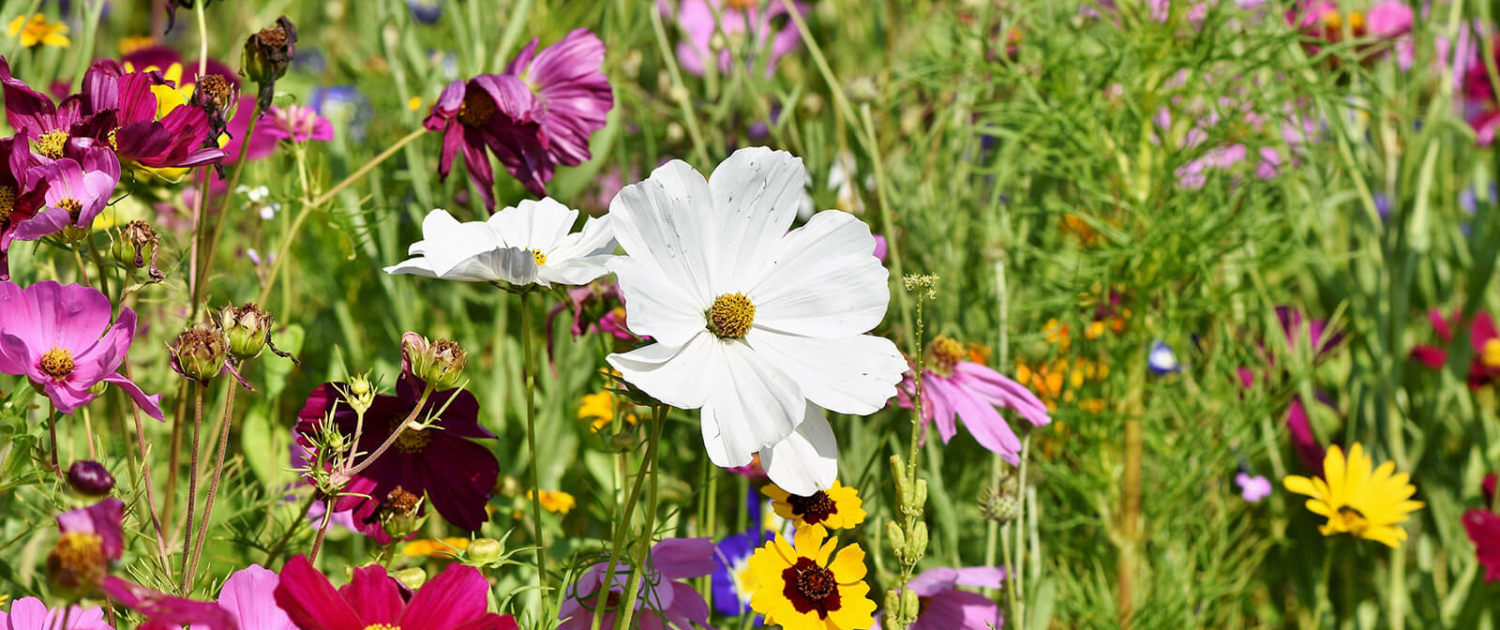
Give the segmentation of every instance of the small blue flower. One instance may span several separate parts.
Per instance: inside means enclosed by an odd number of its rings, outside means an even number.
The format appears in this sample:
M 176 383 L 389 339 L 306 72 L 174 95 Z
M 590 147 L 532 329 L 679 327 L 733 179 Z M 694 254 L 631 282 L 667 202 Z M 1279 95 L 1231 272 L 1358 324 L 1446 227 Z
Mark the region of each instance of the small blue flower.
M 408 6 L 414 18 L 419 22 L 425 24 L 434 24 L 442 17 L 443 11 L 443 0 L 407 0 Z
M 1180 372 L 1181 366 L 1171 346 L 1159 339 L 1151 343 L 1148 354 L 1148 365 L 1152 372 L 1161 375 Z
M 363 141 L 367 128 L 367 123 L 373 112 L 369 99 L 353 85 L 340 85 L 336 86 L 320 86 L 313 89 L 308 105 L 329 120 L 337 127 L 347 129 L 351 138 L 356 141 Z
M 755 551 L 772 538 L 772 532 L 767 529 L 763 519 L 764 509 L 763 500 L 758 492 L 752 488 L 747 497 L 747 504 L 750 526 L 747 531 L 726 536 L 715 545 L 715 559 L 717 566 L 712 575 L 713 606 L 717 613 L 727 616 L 739 616 L 751 613 L 750 601 L 752 593 L 743 587 L 745 578 L 749 576 L 748 561 Z M 761 624 L 757 615 L 756 626 Z

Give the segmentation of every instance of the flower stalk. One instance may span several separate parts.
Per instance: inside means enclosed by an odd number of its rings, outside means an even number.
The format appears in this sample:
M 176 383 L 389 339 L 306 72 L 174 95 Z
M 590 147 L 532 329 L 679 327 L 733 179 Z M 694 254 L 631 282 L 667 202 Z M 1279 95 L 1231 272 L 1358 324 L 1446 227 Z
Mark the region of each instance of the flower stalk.
M 637 543 L 639 550 L 629 579 L 625 588 L 621 628 L 630 628 L 642 580 L 654 541 L 655 516 L 658 504 L 659 468 L 658 458 L 660 437 L 667 406 L 659 404 L 653 407 L 652 436 L 648 448 L 645 465 L 649 465 L 649 478 L 647 509 L 644 519 L 641 538 Z M 613 574 L 609 573 L 607 583 L 601 586 L 601 592 L 607 592 L 613 583 Z
M 545 542 L 540 501 L 540 487 L 538 481 L 538 458 L 536 446 L 535 410 L 535 389 L 536 371 L 533 341 L 534 334 L 531 316 L 530 291 L 525 291 L 520 295 L 523 379 L 526 395 L 527 444 L 529 458 L 528 471 L 531 490 L 529 494 L 533 519 L 538 577 L 544 619 L 548 617 L 548 599 L 547 547 Z

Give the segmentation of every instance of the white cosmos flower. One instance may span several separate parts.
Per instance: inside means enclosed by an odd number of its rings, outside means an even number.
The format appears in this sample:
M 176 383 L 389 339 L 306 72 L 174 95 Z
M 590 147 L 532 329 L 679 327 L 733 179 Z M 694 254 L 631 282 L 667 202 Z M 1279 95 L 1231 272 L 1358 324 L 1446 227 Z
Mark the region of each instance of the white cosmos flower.
M 683 409 L 702 408 L 702 432 L 710 460 L 722 467 L 746 466 L 757 452 L 771 479 L 790 492 L 806 495 L 830 486 L 836 474 L 837 444 L 821 409 L 865 415 L 880 409 L 894 393 L 908 365 L 892 341 L 866 334 L 884 318 L 889 300 L 888 272 L 872 254 L 876 244 L 867 225 L 839 210 L 816 213 L 804 227 L 790 231 L 807 175 L 800 159 L 764 148 L 740 149 L 717 168 L 708 181 L 684 162 L 673 161 L 657 169 L 646 181 L 623 188 L 610 205 L 617 237 L 628 255 L 608 261 L 630 306 L 629 325 L 634 333 L 649 336 L 656 342 L 629 353 L 610 355 L 609 362 L 628 381 L 664 403 Z
M 609 272 L 604 265 L 616 247 L 609 217 L 589 218 L 579 232 L 570 232 L 579 213 L 550 198 L 537 201 L 525 200 L 515 207 L 508 207 L 493 215 L 487 221 L 459 222 L 443 209 L 433 210 L 423 221 L 423 240 L 412 243 L 408 253 L 414 257 L 385 269 L 390 274 L 409 274 L 453 280 L 483 282 L 503 282 L 515 285 L 583 285 Z

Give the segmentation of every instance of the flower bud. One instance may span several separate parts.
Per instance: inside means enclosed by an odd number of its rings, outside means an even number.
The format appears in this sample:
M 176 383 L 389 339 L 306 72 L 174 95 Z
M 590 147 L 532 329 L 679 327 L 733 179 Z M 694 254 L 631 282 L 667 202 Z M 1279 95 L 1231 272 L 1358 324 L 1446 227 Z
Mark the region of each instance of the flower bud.
M 467 359 L 467 353 L 457 343 L 441 339 L 432 343 L 415 333 L 408 332 L 403 337 L 403 354 L 412 374 L 430 385 L 437 391 L 445 391 L 458 386 L 462 379 Z
M 388 493 L 380 508 L 381 512 L 383 531 L 393 539 L 400 540 L 408 538 L 420 528 L 424 519 L 421 508 L 423 501 L 422 497 L 406 490 L 399 485 Z
M 926 503 L 928 494 L 927 489 L 927 483 L 925 479 L 917 479 L 913 493 L 913 500 L 911 506 L 919 516 L 921 514 Z
M 495 495 L 507 498 L 514 498 L 520 496 L 521 484 L 516 478 L 506 475 L 499 478 L 493 490 Z
M 901 616 L 904 623 L 903 626 L 909 626 L 919 614 L 921 607 L 920 599 L 914 589 L 908 588 L 901 592 Z
M 417 567 L 412 567 L 393 572 L 391 576 L 413 591 L 419 590 L 425 583 L 428 576 L 424 569 Z
M 117 236 L 112 240 L 110 251 L 112 258 L 127 268 L 147 269 L 149 277 L 155 282 L 160 282 L 166 276 L 157 266 L 157 256 L 160 244 L 160 239 L 151 226 L 143 221 L 131 221 L 122 226 Z
M 876 100 L 879 96 L 879 90 L 877 85 L 873 79 L 861 76 L 853 79 L 849 82 L 846 89 L 846 93 L 849 99 L 857 104 L 867 103 Z
M 898 557 L 903 553 L 906 546 L 906 536 L 899 524 L 892 520 L 886 522 L 886 532 L 893 550 L 897 552 Z
M 494 562 L 499 559 L 502 552 L 502 546 L 498 541 L 490 538 L 482 538 L 471 541 L 466 551 L 466 558 L 470 564 L 479 565 L 486 565 Z
M 169 347 L 172 369 L 184 377 L 202 383 L 209 382 L 223 371 L 229 350 L 229 343 L 222 329 L 210 324 L 199 324 L 179 335 Z
M 889 630 L 905 630 L 906 625 L 902 623 L 902 613 L 901 593 L 899 589 L 893 588 L 886 591 L 884 598 L 884 625 Z
M 72 464 L 68 471 L 67 479 L 70 487 L 76 492 L 84 496 L 95 497 L 102 497 L 108 495 L 115 485 L 115 480 L 105 467 L 97 461 L 89 460 L 80 460 Z
M 917 521 L 914 525 L 910 534 L 907 548 L 908 552 L 905 561 L 913 565 L 924 556 L 928 543 L 928 532 L 927 527 L 924 521 Z
M 244 44 L 241 73 L 259 86 L 256 109 L 263 111 L 269 107 L 275 92 L 275 82 L 284 75 L 294 55 L 298 35 L 295 26 L 286 16 L 280 16 L 274 27 L 263 29 L 251 35 Z
M 357 414 L 363 414 L 372 406 L 376 395 L 375 389 L 366 373 L 351 376 L 345 396 L 346 401 Z
M 269 338 L 274 317 L 268 314 L 255 304 L 251 303 L 236 308 L 232 303 L 217 311 L 217 319 L 228 340 L 230 355 L 241 361 L 254 358 L 263 351 Z

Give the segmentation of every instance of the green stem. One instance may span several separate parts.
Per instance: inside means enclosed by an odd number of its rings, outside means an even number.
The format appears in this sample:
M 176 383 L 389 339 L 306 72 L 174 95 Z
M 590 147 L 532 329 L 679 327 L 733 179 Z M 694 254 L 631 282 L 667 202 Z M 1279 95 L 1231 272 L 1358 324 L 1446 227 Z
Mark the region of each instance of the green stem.
M 218 446 L 216 460 L 207 495 L 202 519 L 198 531 L 186 577 L 187 582 L 191 583 L 198 567 L 211 518 L 216 494 L 222 477 L 227 447 L 233 416 L 233 409 L 237 383 L 232 379 L 227 379 L 228 391 L 218 439 Z
M 659 436 L 654 430 L 648 438 L 648 454 L 642 462 L 631 490 L 623 505 L 623 516 L 617 520 L 603 586 L 599 589 L 596 600 L 591 630 L 600 630 L 604 609 L 607 602 L 607 595 L 611 590 L 626 532 L 633 516 L 633 512 L 646 477 L 649 463 L 654 460 Z
M 658 404 L 653 410 L 653 419 L 652 440 L 648 446 L 647 461 L 650 467 L 650 483 L 648 489 L 647 509 L 642 529 L 642 538 L 638 543 L 639 547 L 630 578 L 625 589 L 623 608 L 623 619 L 618 628 L 631 628 L 640 585 L 654 540 L 655 513 L 657 509 L 659 469 L 658 460 L 658 446 L 666 407 Z M 612 573 L 603 588 L 607 590 L 613 584 Z
M 543 613 L 542 618 L 548 618 L 547 611 L 549 600 L 547 593 L 548 576 L 547 571 L 547 548 L 545 543 L 538 477 L 538 457 L 536 445 L 535 410 L 535 370 L 533 346 L 533 332 L 531 322 L 531 291 L 525 291 L 520 298 L 523 378 L 526 394 L 527 443 L 529 458 L 528 468 L 531 490 L 529 494 L 533 519 L 538 577 Z
M 194 514 L 198 473 L 199 444 L 203 413 L 204 396 L 207 386 L 198 382 L 195 389 L 195 417 L 192 435 L 192 446 L 189 473 L 189 484 L 186 511 L 186 524 L 184 530 L 184 535 L 179 594 L 185 597 L 189 591 L 188 567 L 193 531 Z
M 253 110 L 248 126 L 241 138 L 241 147 L 228 182 L 227 192 L 211 237 L 205 245 L 201 267 L 197 275 L 202 281 L 197 284 L 192 299 L 195 304 L 203 297 L 203 289 L 214 265 L 214 257 L 226 223 L 230 221 L 234 201 L 237 197 L 235 192 L 245 167 L 251 138 L 263 112 L 257 106 Z

